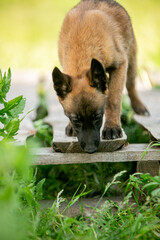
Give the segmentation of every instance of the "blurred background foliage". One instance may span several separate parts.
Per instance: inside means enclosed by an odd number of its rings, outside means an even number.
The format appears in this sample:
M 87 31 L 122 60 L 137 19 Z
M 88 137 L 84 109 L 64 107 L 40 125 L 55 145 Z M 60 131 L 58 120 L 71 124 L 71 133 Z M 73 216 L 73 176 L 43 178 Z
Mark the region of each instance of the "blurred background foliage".
M 0 0 L 0 67 L 6 69 L 9 65 L 12 69 L 29 68 L 36 68 L 40 69 L 51 70 L 55 64 L 59 66 L 57 50 L 57 44 L 60 28 L 65 15 L 68 10 L 79 2 L 79 0 L 4 0 Z M 159 38 L 160 34 L 160 30 L 159 26 L 160 22 L 160 13 L 159 15 L 160 4 L 160 0 L 131 0 L 127 1 L 123 0 L 118 0 L 128 11 L 131 17 L 138 44 L 138 48 L 139 52 L 138 56 L 139 60 L 139 67 L 154 70 L 160 67 L 160 43 Z

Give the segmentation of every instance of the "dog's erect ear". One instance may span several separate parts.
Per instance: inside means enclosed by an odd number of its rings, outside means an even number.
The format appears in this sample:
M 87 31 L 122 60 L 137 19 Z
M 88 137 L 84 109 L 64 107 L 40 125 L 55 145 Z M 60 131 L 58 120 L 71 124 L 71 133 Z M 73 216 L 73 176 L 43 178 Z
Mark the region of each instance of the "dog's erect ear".
M 108 80 L 104 69 L 102 65 L 98 60 L 94 59 L 92 59 L 91 63 L 90 76 L 91 74 L 90 79 L 91 77 L 90 81 L 90 85 L 105 94 L 109 93 L 108 92 Z
M 54 88 L 58 96 L 62 99 L 64 99 L 67 95 L 72 90 L 71 87 L 71 77 L 67 75 L 62 73 L 57 67 L 55 67 L 52 73 L 52 77 L 54 85 Z

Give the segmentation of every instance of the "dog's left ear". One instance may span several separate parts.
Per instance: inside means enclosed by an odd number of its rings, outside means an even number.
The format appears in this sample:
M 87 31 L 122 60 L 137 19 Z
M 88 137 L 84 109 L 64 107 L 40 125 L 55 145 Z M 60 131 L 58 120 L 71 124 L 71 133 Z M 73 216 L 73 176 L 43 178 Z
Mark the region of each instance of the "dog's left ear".
M 72 89 L 71 88 L 71 77 L 63 73 L 56 67 L 55 67 L 52 73 L 52 77 L 54 86 L 54 88 L 58 96 L 59 97 L 63 100 Z
M 102 65 L 98 60 L 94 59 L 93 58 L 91 62 L 90 75 L 90 86 L 94 87 L 98 90 L 105 94 L 109 93 L 108 92 L 108 80 L 104 69 Z

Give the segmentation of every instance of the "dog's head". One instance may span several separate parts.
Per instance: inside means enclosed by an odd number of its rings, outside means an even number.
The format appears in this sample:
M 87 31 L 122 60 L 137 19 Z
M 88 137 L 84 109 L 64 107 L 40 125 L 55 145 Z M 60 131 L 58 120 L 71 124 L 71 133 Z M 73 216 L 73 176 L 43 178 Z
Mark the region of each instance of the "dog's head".
M 54 68 L 52 73 L 54 88 L 58 96 L 59 100 L 63 107 L 65 115 L 69 118 L 72 124 L 73 128 L 77 135 L 78 140 L 80 145 L 85 152 L 91 153 L 95 152 L 98 148 L 100 141 L 100 130 L 102 123 L 106 98 L 108 91 L 108 79 L 105 73 L 105 71 L 102 65 L 98 60 L 92 59 L 90 69 L 84 72 L 81 76 L 75 77 L 69 76 L 61 72 L 58 68 Z

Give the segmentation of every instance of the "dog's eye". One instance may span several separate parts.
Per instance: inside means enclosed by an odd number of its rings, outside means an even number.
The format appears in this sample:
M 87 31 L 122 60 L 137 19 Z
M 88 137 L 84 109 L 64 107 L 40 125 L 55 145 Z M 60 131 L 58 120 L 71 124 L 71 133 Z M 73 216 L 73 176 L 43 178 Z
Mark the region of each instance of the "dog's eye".
M 102 120 L 102 114 L 99 114 L 94 117 L 94 122 L 96 123 Z
M 98 120 L 102 118 L 102 116 L 103 115 L 99 114 L 95 116 L 95 120 Z
M 81 127 L 81 123 L 78 119 L 74 118 L 76 119 L 72 119 L 72 122 L 74 126 L 78 128 L 79 127 Z
M 73 119 L 72 120 L 73 123 L 77 123 L 79 120 L 75 118 Z

